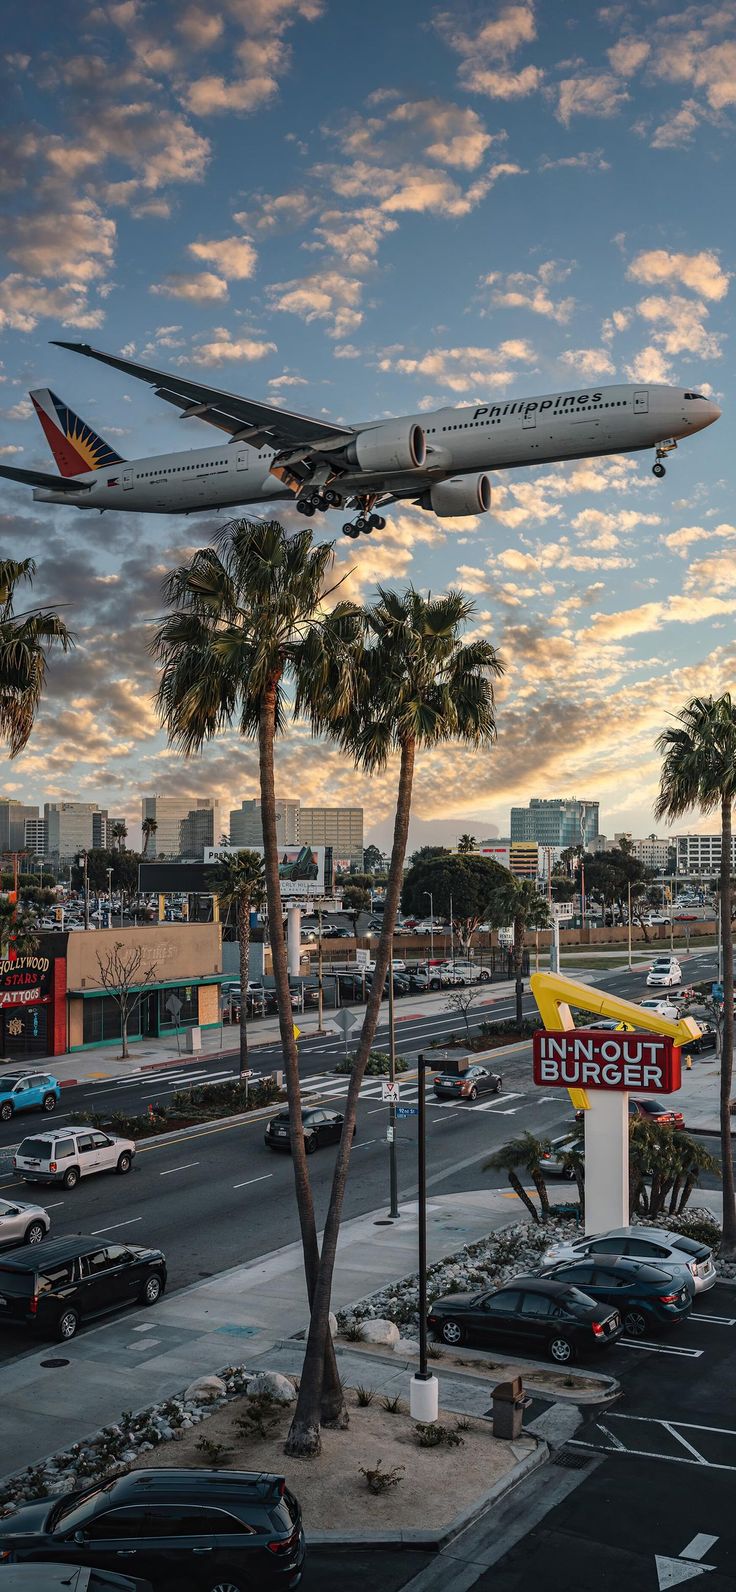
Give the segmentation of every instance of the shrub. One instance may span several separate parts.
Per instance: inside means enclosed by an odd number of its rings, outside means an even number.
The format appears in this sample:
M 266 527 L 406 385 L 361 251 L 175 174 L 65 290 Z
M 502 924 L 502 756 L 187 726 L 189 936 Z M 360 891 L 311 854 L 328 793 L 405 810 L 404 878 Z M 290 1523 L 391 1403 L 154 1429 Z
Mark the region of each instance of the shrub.
M 232 1450 L 222 1443 L 203 1436 L 199 1438 L 195 1446 L 207 1462 L 215 1469 L 226 1463 L 232 1455 Z
M 357 1402 L 359 1407 L 369 1407 L 373 1402 L 375 1395 L 375 1390 L 359 1384 L 355 1389 Z
M 441 1446 L 455 1447 L 462 1446 L 463 1439 L 459 1431 L 443 1426 L 438 1422 L 416 1424 L 415 1430 L 419 1446 L 425 1448 L 433 1448 Z
M 362 1324 L 360 1321 L 354 1319 L 347 1322 L 343 1329 L 343 1335 L 349 1342 L 359 1342 L 363 1341 Z
M 395 1414 L 401 1414 L 405 1413 L 405 1406 L 399 1393 L 392 1398 L 387 1395 L 383 1398 L 382 1402 L 384 1410 L 388 1413 Z
M 266 1438 L 272 1435 L 279 1425 L 277 1412 L 280 1408 L 268 1394 L 260 1394 L 247 1401 L 246 1407 L 238 1417 L 235 1423 L 242 1437 L 246 1439 L 255 1437 Z
M 398 1484 L 402 1480 L 405 1467 L 401 1466 L 394 1467 L 389 1471 L 382 1471 L 382 1462 L 379 1458 L 374 1468 L 360 1467 L 360 1472 L 366 1479 L 369 1490 L 376 1495 L 382 1494 Z
M 667 1218 L 666 1226 L 669 1230 L 674 1231 L 717 1250 L 722 1240 L 722 1230 L 716 1220 L 704 1214 L 700 1215 L 694 1213 L 690 1216 L 686 1211 L 681 1214 Z
M 390 1076 L 390 1058 L 388 1054 L 375 1050 L 370 1050 L 365 1072 L 365 1076 Z M 337 1073 L 351 1074 L 356 1058 L 356 1054 L 341 1057 L 334 1068 Z M 397 1055 L 395 1059 L 395 1073 L 402 1073 L 408 1071 L 408 1063 L 404 1057 Z

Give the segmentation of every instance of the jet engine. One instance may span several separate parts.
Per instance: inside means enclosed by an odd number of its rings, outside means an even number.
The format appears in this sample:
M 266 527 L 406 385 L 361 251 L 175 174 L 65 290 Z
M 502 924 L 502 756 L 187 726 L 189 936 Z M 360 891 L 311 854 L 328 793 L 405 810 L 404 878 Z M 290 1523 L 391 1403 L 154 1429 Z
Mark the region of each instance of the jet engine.
M 416 423 L 401 423 L 394 422 L 367 429 L 350 442 L 346 450 L 347 461 L 368 472 L 419 469 L 424 466 L 426 454 L 425 436 L 422 427 Z
M 431 487 L 421 498 L 422 507 L 433 510 L 438 517 L 457 517 L 475 515 L 488 512 L 491 506 L 491 484 L 488 476 L 484 473 L 475 476 L 462 476 L 435 483 Z

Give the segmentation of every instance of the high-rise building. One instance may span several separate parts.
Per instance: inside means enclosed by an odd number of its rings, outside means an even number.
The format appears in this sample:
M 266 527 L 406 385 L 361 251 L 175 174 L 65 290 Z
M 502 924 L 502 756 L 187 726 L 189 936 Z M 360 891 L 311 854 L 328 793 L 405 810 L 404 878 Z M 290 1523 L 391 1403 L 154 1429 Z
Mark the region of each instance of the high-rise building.
M 363 871 L 363 809 L 359 807 L 301 807 L 299 813 L 299 841 L 303 844 L 331 846 L 336 870 L 340 869 L 347 862 L 354 870 Z
M 183 858 L 203 860 L 205 848 L 215 846 L 220 838 L 215 832 L 215 810 L 211 807 L 191 808 L 180 826 L 180 851 Z
M 263 837 L 260 799 L 242 800 L 240 808 L 230 811 L 230 844 L 241 848 L 262 847 Z M 298 844 L 299 837 L 300 800 L 276 800 L 277 838 L 279 846 Z
M 47 830 L 45 820 L 37 818 L 26 818 L 24 824 L 24 840 L 23 849 L 28 853 L 37 857 L 45 857 L 47 849 Z
M 39 806 L 31 806 L 14 799 L 1 799 L 0 804 L 0 853 L 22 851 L 25 844 L 24 824 L 26 819 L 39 819 Z
M 156 821 L 157 829 L 150 849 L 156 856 L 179 857 L 183 853 L 182 828 L 196 813 L 210 812 L 211 816 L 211 833 L 214 839 L 205 843 L 212 844 L 220 838 L 219 800 L 211 796 L 193 798 L 189 796 L 179 797 L 156 795 L 142 797 L 142 820 L 150 818 Z M 195 839 L 194 831 L 191 822 L 183 837 L 189 844 Z M 194 852 L 187 850 L 187 856 L 202 855 L 201 851 Z
M 720 868 L 722 847 L 721 835 L 688 834 L 675 836 L 675 841 L 677 856 L 677 872 L 689 874 L 708 873 L 717 873 Z M 732 872 L 736 870 L 736 836 L 732 836 L 731 847 L 731 866 Z
M 599 835 L 599 803 L 595 801 L 561 798 L 546 799 L 532 798 L 527 807 L 512 807 L 511 812 L 511 843 L 536 841 L 541 845 L 551 845 L 563 848 L 580 845 L 584 835 L 585 843 L 587 847 Z
M 635 839 L 625 831 L 614 834 L 614 843 L 619 846 L 622 841 L 627 841 L 632 856 L 646 866 L 661 872 L 674 871 L 676 852 L 674 840 L 661 838 L 651 835 L 643 839 Z
M 101 833 L 101 825 L 108 815 L 102 813 L 95 803 L 87 803 L 70 800 L 44 804 L 44 819 L 46 827 L 47 854 L 63 861 L 69 861 L 82 850 L 92 848 L 95 843 L 95 835 Z

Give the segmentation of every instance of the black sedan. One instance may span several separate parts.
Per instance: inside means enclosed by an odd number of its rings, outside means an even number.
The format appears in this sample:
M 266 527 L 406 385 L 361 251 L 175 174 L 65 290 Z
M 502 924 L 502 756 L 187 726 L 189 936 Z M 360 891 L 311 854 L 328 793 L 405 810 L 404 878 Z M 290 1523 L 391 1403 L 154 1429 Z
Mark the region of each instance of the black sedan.
M 623 1328 L 619 1312 L 596 1302 L 576 1286 L 549 1279 L 520 1276 L 498 1289 L 475 1294 L 449 1295 L 433 1303 L 428 1314 L 428 1324 L 437 1338 L 452 1346 L 467 1342 L 489 1345 L 503 1344 L 513 1353 L 535 1356 L 544 1351 L 556 1364 L 567 1364 L 579 1354 L 609 1345 L 621 1335 Z
M 699 1037 L 686 1042 L 681 1048 L 683 1055 L 692 1054 L 699 1054 L 708 1049 L 715 1049 L 717 1037 L 714 1025 L 696 1016 L 700 1033 Z
M 544 1276 L 580 1288 L 598 1303 L 618 1310 L 622 1318 L 624 1330 L 629 1337 L 640 1337 L 660 1326 L 670 1326 L 685 1319 L 692 1309 L 693 1295 L 685 1285 L 679 1286 L 671 1276 L 652 1265 L 626 1258 L 608 1259 L 591 1257 L 572 1262 L 562 1262 L 545 1270 Z
M 325 1144 L 336 1143 L 340 1140 L 344 1118 L 343 1114 L 329 1108 L 316 1107 L 302 1110 L 302 1123 L 305 1139 L 305 1147 L 307 1154 L 312 1153 Z M 290 1151 L 290 1120 L 288 1108 L 280 1112 L 269 1120 L 264 1136 L 264 1142 L 270 1148 Z
M 79 1566 L 120 1569 L 120 1565 L 152 1582 L 160 1592 L 209 1592 L 227 1588 L 229 1592 L 246 1592 L 246 1588 L 289 1588 L 298 1585 L 306 1552 L 299 1504 L 280 1476 L 254 1472 L 217 1471 L 196 1468 L 137 1470 L 64 1496 L 44 1498 L 20 1507 L 12 1516 L 0 1520 L 0 1563 L 64 1562 L 70 1571 Z
M 437 1099 L 467 1099 L 473 1102 L 482 1094 L 496 1095 L 501 1093 L 503 1086 L 502 1076 L 494 1073 L 484 1065 L 474 1064 L 461 1074 L 444 1072 L 434 1077 L 433 1083 L 434 1093 Z

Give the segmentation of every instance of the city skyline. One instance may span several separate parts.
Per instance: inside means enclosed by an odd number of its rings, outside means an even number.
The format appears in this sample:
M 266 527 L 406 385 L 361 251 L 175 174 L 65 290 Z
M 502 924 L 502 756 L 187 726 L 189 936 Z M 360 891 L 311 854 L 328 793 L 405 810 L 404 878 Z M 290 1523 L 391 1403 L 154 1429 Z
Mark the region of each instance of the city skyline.
M 736 650 L 729 633 L 736 604 L 732 404 L 725 377 L 735 221 L 724 199 L 736 92 L 727 71 L 736 27 L 734 0 L 676 13 L 663 1 L 602 8 L 519 3 L 457 13 L 410 4 L 353 11 L 350 87 L 340 76 L 338 11 L 330 0 L 263 0 L 204 18 L 199 7 L 71 4 L 45 16 L 43 56 L 30 12 L 7 19 L 5 95 L 12 126 L 1 289 L 0 453 L 6 462 L 48 470 L 51 460 L 26 392 L 48 384 L 124 456 L 201 444 L 216 435 L 196 418 L 183 425 L 145 389 L 48 345 L 51 337 L 77 338 L 319 416 L 365 418 L 607 381 L 678 382 L 713 396 L 724 407 L 720 423 L 670 456 L 665 481 L 653 480 L 650 454 L 494 474 L 491 515 L 443 522 L 411 506 L 390 512 L 387 530 L 348 545 L 331 517 L 312 522 L 317 537 L 335 534 L 340 595 L 369 600 L 377 582 L 442 590 L 455 581 L 477 600 L 476 630 L 495 642 L 508 668 L 498 690 L 498 745 L 490 756 L 442 748 L 419 760 L 412 846 L 430 834 L 506 833 L 510 806 L 565 790 L 596 790 L 608 832 L 650 833 L 659 769 L 655 738 L 682 701 L 730 686 Z M 36 598 L 60 603 L 79 647 L 51 664 L 47 694 L 26 753 L 3 769 L 0 794 L 32 801 L 92 798 L 133 821 L 141 788 L 190 799 L 206 786 L 226 810 L 257 783 L 256 749 L 229 732 L 188 765 L 166 747 L 151 700 L 155 677 L 149 651 L 164 574 L 223 523 L 216 515 L 151 519 L 41 508 L 4 483 L 0 550 L 37 559 Z M 364 838 L 386 844 L 395 792 L 395 769 L 367 783 L 340 753 L 294 725 L 278 752 L 278 784 L 310 804 L 363 805 L 372 816 Z M 280 515 L 290 528 L 304 522 L 288 507 Z

